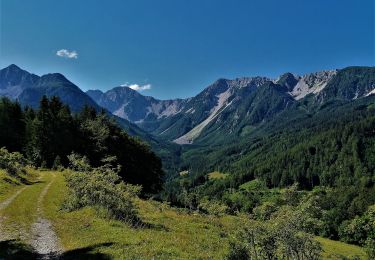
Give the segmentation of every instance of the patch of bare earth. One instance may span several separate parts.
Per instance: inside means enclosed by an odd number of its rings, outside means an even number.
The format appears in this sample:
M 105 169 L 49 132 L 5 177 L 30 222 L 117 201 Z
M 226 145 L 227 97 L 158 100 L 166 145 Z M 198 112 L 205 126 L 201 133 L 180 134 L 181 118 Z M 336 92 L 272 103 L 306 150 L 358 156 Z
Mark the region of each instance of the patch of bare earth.
M 50 187 L 54 181 L 54 178 L 43 190 L 40 194 L 38 199 L 37 210 L 38 217 L 36 222 L 32 226 L 31 230 L 32 234 L 31 245 L 34 249 L 41 257 L 42 259 L 46 259 L 57 258 L 63 251 L 58 238 L 56 234 L 53 229 L 51 222 L 43 217 L 43 213 L 42 204 L 48 191 Z

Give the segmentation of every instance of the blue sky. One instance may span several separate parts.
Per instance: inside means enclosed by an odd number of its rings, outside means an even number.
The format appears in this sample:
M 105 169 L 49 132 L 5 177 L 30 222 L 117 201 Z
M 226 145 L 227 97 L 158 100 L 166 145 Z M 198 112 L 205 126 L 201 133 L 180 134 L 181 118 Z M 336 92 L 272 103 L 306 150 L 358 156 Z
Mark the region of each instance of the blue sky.
M 42 74 L 59 71 L 84 90 L 91 89 L 106 90 L 121 84 L 136 84 L 150 89 L 141 92 L 146 95 L 151 95 L 162 99 L 193 96 L 218 78 L 231 78 L 258 75 L 273 77 L 287 71 L 300 74 L 326 69 L 340 68 L 351 65 L 375 66 L 374 49 L 374 0 L 316 0 L 312 1 L 290 0 L 158 0 L 113 1 L 75 0 L 56 1 L 44 0 L 27 1 L 21 0 L 0 0 L 0 67 L 14 63 L 31 72 Z

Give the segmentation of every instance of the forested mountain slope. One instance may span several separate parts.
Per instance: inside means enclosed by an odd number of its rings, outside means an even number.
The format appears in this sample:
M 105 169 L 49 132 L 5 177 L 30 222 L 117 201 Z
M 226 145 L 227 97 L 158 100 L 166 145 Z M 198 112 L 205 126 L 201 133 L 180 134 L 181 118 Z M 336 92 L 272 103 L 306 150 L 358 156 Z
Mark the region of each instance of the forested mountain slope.
M 282 208 L 278 197 L 282 188 L 295 186 L 298 193 L 306 192 L 315 198 L 301 203 L 298 207 L 312 207 L 316 210 L 313 216 L 323 224 L 314 232 L 321 235 L 361 244 L 373 242 L 368 232 L 362 238 L 352 237 L 363 229 L 356 224 L 375 202 L 375 95 L 372 95 L 374 68 L 350 68 L 340 71 L 325 88 L 327 92 L 320 94 L 310 94 L 299 100 L 291 100 L 290 104 L 268 119 L 254 124 L 249 123 L 247 131 L 221 131 L 220 127 L 192 145 L 183 147 L 181 170 L 188 172 L 167 183 L 165 196 L 177 204 L 196 206 L 205 201 L 224 203 L 233 212 L 241 211 L 249 213 L 256 217 L 270 219 L 272 214 Z M 328 96 L 332 88 L 339 93 L 350 93 Z M 280 89 L 281 85 L 277 84 L 271 90 Z M 189 196 L 183 195 L 184 189 Z M 217 177 L 212 177 L 214 170 Z M 268 103 L 265 107 L 272 108 Z M 223 125 L 230 121 L 224 120 Z M 273 105 L 280 103 L 272 101 Z

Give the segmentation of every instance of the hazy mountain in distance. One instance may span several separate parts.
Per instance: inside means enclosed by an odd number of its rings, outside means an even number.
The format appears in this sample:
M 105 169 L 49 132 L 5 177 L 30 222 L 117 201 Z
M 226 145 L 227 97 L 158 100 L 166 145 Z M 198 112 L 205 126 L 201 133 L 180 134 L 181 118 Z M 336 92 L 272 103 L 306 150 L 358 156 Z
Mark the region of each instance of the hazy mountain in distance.
M 120 117 L 139 124 L 143 122 L 171 116 L 179 112 L 186 101 L 181 99 L 169 100 L 159 100 L 152 97 L 141 95 L 136 91 L 126 86 L 119 86 L 105 92 L 98 90 L 90 90 L 86 92 L 92 99 L 96 101 L 98 105 L 104 107 L 114 114 Z
M 39 106 L 39 101 L 44 94 L 48 97 L 55 96 L 59 96 L 63 103 L 68 104 L 73 111 L 79 111 L 85 104 L 93 107 L 99 109 L 99 106 L 77 86 L 64 77 L 62 74 L 58 73 L 47 74 L 42 76 L 38 76 L 30 73 L 22 69 L 15 65 L 10 65 L 0 71 L 0 95 L 14 100 L 18 100 L 22 105 L 27 105 L 35 108 Z
M 53 73 L 40 76 L 30 73 L 13 64 L 0 70 L 0 95 L 18 101 L 21 105 L 35 108 L 39 108 L 39 103 L 43 95 L 49 97 L 54 96 L 58 96 L 63 103 L 68 105 L 73 112 L 78 112 L 86 105 L 93 107 L 98 111 L 103 109 L 91 98 L 77 86 L 71 82 L 63 75 L 59 73 Z M 115 120 L 131 135 L 139 136 L 153 145 L 157 142 L 151 135 L 125 119 L 114 116 Z
M 169 100 L 164 101 L 145 96 L 127 87 L 117 87 L 104 93 L 98 90 L 87 92 L 96 102 L 118 116 L 129 120 L 135 123 L 140 127 L 156 136 L 181 144 L 189 144 L 213 134 L 219 135 L 231 134 L 240 135 L 248 132 L 253 128 L 296 104 L 312 99 L 314 104 L 324 102 L 321 100 L 338 99 L 349 100 L 364 97 L 374 92 L 373 68 L 359 67 L 351 67 L 341 70 L 330 70 L 311 73 L 301 76 L 290 73 L 285 73 L 275 80 L 264 77 L 245 77 L 232 80 L 224 79 L 219 79 L 195 96 L 187 99 Z

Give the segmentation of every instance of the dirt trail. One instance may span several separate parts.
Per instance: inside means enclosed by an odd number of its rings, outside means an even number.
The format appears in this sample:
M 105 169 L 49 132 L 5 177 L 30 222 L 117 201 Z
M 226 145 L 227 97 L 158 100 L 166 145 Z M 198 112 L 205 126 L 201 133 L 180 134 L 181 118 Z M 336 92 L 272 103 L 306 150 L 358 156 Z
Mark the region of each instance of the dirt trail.
M 5 209 L 6 208 L 26 189 L 26 187 L 23 187 L 10 197 L 4 201 L 0 203 L 0 211 Z M 3 241 L 9 238 L 9 234 L 5 233 L 3 229 L 2 228 L 2 220 L 4 219 L 0 214 L 0 241 Z
M 41 255 L 43 259 L 48 259 L 58 257 L 62 252 L 62 248 L 60 245 L 59 240 L 56 234 L 53 230 L 52 224 L 48 220 L 43 217 L 43 208 L 42 204 L 48 191 L 50 187 L 53 183 L 56 175 L 53 175 L 52 179 L 48 185 L 43 189 L 39 196 L 37 204 L 37 211 L 38 217 L 36 222 L 32 226 L 32 236 L 31 245 L 37 253 Z
M 23 187 L 10 197 L 4 201 L 0 203 L 0 210 L 2 210 L 6 208 L 9 204 L 13 202 L 14 198 L 15 200 L 16 198 L 22 191 L 26 189 L 26 187 Z

